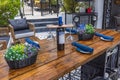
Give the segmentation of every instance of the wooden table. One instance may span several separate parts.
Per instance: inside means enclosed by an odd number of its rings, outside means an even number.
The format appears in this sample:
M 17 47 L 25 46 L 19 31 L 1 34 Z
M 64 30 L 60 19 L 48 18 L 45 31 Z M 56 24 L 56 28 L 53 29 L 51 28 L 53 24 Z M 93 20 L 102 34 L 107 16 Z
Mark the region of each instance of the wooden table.
M 78 41 L 81 43 L 89 46 L 93 48 L 94 48 L 94 50 L 93 54 L 89 55 L 85 54 L 81 54 L 80 52 L 77 52 L 73 46 L 70 45 L 72 44 L 66 44 L 65 46 L 65 50 L 63 51 L 57 51 L 56 47 L 56 43 L 51 41 L 44 40 L 40 40 L 37 38 L 32 38 L 35 40 L 39 42 L 41 47 L 41 49 L 38 54 L 36 63 L 30 66 L 20 69 L 12 69 L 14 70 L 9 69 L 9 68 L 5 60 L 2 52 L 0 52 L 0 80 L 34 80 L 53 80 L 57 79 L 65 74 L 78 67 L 88 62 L 101 55 L 107 50 L 113 47 L 114 47 L 120 43 L 120 33 L 115 31 L 107 30 L 101 30 L 103 31 L 99 31 L 103 34 L 104 34 L 115 37 L 113 42 L 108 42 L 100 40 L 100 38 L 95 36 L 92 40 L 84 41 Z
M 62 25 L 62 26 L 50 24 L 51 25 L 47 25 L 47 28 L 71 28 L 75 26 L 72 24 Z

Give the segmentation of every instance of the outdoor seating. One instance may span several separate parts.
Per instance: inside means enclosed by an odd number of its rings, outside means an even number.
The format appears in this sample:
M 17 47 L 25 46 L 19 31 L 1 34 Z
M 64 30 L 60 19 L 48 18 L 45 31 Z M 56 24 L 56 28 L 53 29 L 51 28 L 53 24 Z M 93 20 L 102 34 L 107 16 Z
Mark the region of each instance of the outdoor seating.
M 3 50 L 9 47 L 11 43 L 11 40 L 9 35 L 2 35 L 4 36 L 0 36 L 0 50 Z
M 10 37 L 6 36 L 4 37 L 0 37 L 0 50 L 4 50 L 10 47 L 11 44 Z
M 34 25 L 32 23 L 28 23 L 24 17 L 23 19 L 19 19 L 9 20 L 10 24 L 9 26 L 10 28 L 11 35 L 13 39 L 14 43 L 19 39 L 22 38 L 28 37 L 35 36 L 35 32 Z
M 3 50 L 7 48 L 7 45 L 6 40 L 0 40 L 0 50 Z

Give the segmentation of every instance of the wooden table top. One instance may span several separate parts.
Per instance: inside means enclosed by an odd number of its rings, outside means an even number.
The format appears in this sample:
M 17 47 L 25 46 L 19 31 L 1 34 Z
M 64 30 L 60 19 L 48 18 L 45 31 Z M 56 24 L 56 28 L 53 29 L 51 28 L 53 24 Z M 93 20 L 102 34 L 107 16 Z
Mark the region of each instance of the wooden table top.
M 6 40 L 0 40 L 0 50 L 3 50 L 7 48 L 7 44 Z
M 40 40 L 37 38 L 33 38 L 34 40 L 39 41 L 41 48 L 37 57 L 37 59 L 36 63 L 30 66 L 24 68 L 18 69 L 12 69 L 14 70 L 9 69 L 9 68 L 5 60 L 2 52 L 0 52 L 0 80 L 34 80 L 53 80 L 57 79 L 65 74 L 78 67 L 84 64 L 100 55 L 108 49 L 114 47 L 118 44 L 120 43 L 120 33 L 115 31 L 108 30 L 104 30 L 99 32 L 106 35 L 113 36 L 114 38 L 115 39 L 111 42 L 104 41 L 99 39 L 101 38 L 94 36 L 95 37 L 91 40 L 84 41 L 80 41 L 78 42 L 91 47 L 95 49 L 94 50 L 93 54 L 87 55 L 88 54 L 83 54 L 79 52 L 77 52 L 73 46 L 70 45 L 72 44 L 66 44 L 65 46 L 65 50 L 63 51 L 57 51 L 56 47 L 56 43 L 51 41 L 44 40 Z
M 62 26 L 50 24 L 51 25 L 47 25 L 47 28 L 70 28 L 75 26 L 72 24 L 62 25 Z

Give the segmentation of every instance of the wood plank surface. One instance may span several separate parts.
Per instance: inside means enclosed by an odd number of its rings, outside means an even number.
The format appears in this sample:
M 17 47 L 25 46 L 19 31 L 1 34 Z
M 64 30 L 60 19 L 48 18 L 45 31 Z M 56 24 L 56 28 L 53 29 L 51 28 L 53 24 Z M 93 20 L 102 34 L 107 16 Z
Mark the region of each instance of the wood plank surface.
M 72 24 L 62 25 L 62 26 L 50 24 L 51 25 L 47 25 L 47 28 L 71 28 L 75 26 Z
M 81 53 L 76 51 L 74 47 L 70 44 L 66 44 L 65 46 L 65 50 L 63 51 L 57 51 L 56 47 L 56 43 L 51 41 L 45 40 L 40 40 L 37 38 L 30 38 L 32 39 L 39 42 L 41 49 L 38 54 L 36 63 L 30 66 L 24 68 L 18 69 L 12 69 L 14 70 L 9 69 L 9 68 L 5 60 L 2 52 L 0 54 L 0 80 L 10 80 L 8 79 L 15 80 L 52 80 L 57 79 L 65 74 L 78 67 L 84 64 L 100 55 L 108 49 L 114 47 L 118 44 L 120 43 L 120 33 L 115 31 L 109 30 L 103 30 L 99 32 L 101 33 L 109 36 L 113 36 L 114 38 L 115 39 L 111 42 L 109 42 L 101 40 L 100 39 L 100 38 L 96 36 L 95 35 L 93 39 L 85 41 L 77 41 L 80 43 L 91 47 L 95 49 L 94 50 L 93 54 L 90 55 L 82 54 Z M 78 38 L 76 37 L 78 36 L 74 35 L 75 38 Z

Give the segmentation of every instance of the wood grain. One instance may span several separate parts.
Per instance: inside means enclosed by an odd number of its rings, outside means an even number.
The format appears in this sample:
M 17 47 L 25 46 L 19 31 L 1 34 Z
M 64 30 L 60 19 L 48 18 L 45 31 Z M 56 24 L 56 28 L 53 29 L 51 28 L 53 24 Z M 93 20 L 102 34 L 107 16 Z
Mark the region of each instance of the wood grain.
M 7 44 L 6 40 L 0 40 L 0 50 L 3 50 L 7 48 Z
M 91 47 L 95 49 L 94 50 L 93 54 L 90 55 L 82 54 L 79 52 L 77 52 L 73 46 L 70 45 L 72 44 L 66 44 L 65 46 L 65 50 L 63 51 L 57 51 L 56 47 L 56 43 L 50 42 L 46 40 L 39 40 L 38 38 L 32 37 L 31 39 L 38 41 L 41 46 L 41 49 L 38 54 L 36 63 L 30 66 L 20 69 L 12 69 L 14 70 L 9 69 L 9 68 L 6 62 L 2 53 L 0 55 L 0 80 L 10 80 L 8 79 L 15 80 L 52 80 L 57 79 L 65 74 L 78 67 L 86 63 L 100 55 L 104 52 L 110 48 L 114 47 L 118 44 L 120 43 L 120 33 L 115 31 L 107 30 L 103 30 L 99 32 L 106 35 L 112 36 L 114 37 L 114 41 L 110 42 L 108 42 L 100 40 L 100 38 L 95 36 L 93 39 L 86 41 L 77 41 L 80 43 Z M 78 37 L 75 35 L 72 36 L 76 37 L 74 36 Z M 24 41 L 25 40 L 21 41 L 24 42 Z
M 63 26 L 55 25 L 47 25 L 47 28 L 71 28 L 75 26 L 72 24 L 68 24 L 66 25 L 61 25 Z

